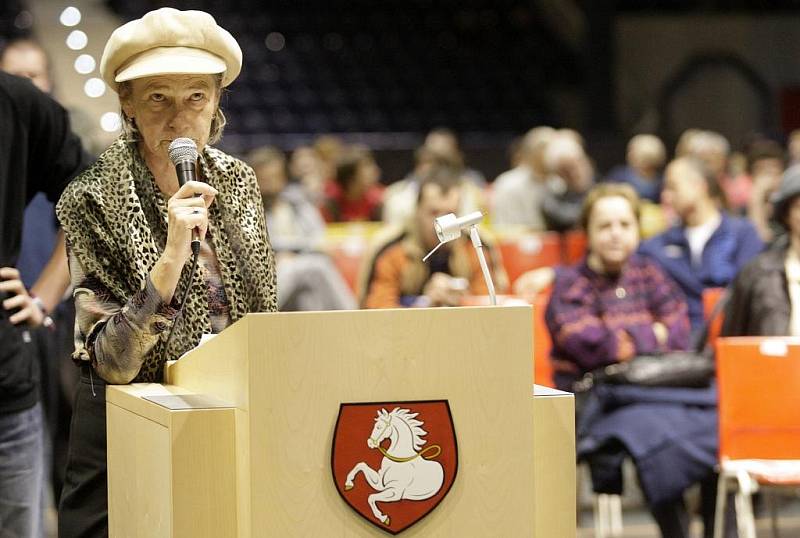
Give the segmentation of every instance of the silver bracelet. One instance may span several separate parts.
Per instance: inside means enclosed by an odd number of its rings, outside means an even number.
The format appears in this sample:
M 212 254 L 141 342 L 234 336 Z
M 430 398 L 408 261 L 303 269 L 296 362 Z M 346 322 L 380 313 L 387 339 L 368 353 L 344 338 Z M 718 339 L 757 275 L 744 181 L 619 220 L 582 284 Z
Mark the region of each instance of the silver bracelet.
M 32 301 L 35 306 L 40 310 L 43 315 L 42 325 L 47 328 L 50 328 L 54 326 L 54 321 L 49 315 L 47 309 L 44 304 L 40 297 L 36 296 L 31 296 Z
M 41 298 L 37 296 L 31 296 L 31 297 L 33 304 L 37 306 L 44 316 L 47 316 L 48 314 L 47 310 Z

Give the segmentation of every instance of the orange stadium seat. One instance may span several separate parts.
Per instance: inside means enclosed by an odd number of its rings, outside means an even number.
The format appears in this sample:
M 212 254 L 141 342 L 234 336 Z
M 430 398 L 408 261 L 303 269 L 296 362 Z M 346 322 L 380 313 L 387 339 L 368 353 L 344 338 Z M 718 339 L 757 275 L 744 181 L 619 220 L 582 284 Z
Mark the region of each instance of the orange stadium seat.
M 567 265 L 571 265 L 577 263 L 585 256 L 587 248 L 587 238 L 585 232 L 581 230 L 572 230 L 564 234 L 565 247 L 564 250 L 564 263 Z
M 550 358 L 550 353 L 552 346 L 551 338 L 545 322 L 545 312 L 550 296 L 550 292 L 548 291 L 537 295 L 533 305 L 533 326 L 534 338 L 533 345 L 534 367 L 534 378 L 536 384 L 542 385 L 550 387 L 554 387 L 552 366 Z
M 721 297 L 725 289 L 723 288 L 709 288 L 703 291 L 702 297 L 704 317 L 707 321 Z M 715 340 L 719 337 L 724 319 L 724 312 L 720 312 L 709 327 L 708 333 L 708 344 L 713 346 Z
M 735 338 L 720 338 L 716 341 L 717 357 L 717 373 L 719 393 L 720 480 L 716 515 L 715 536 L 721 536 L 721 521 L 728 489 L 737 488 L 736 503 L 739 534 L 742 538 L 754 538 L 756 533 L 750 496 L 761 488 L 797 488 L 800 484 L 800 338 L 769 338 L 739 337 Z M 773 531 L 776 527 L 775 515 L 773 511 Z
M 510 285 L 514 283 L 517 278 L 527 271 L 541 267 L 554 266 L 561 263 L 561 248 L 559 235 L 552 232 L 534 234 L 532 233 L 505 237 L 499 240 L 499 247 Z

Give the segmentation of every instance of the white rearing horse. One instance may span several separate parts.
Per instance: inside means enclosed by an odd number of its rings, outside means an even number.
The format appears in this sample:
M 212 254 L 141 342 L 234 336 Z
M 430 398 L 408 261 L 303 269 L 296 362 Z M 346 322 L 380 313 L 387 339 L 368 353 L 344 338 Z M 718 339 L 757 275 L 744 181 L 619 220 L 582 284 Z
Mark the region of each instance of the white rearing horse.
M 431 460 L 440 454 L 441 449 L 437 444 L 420 451 L 422 447 L 427 441 L 423 438 L 428 433 L 420 427 L 425 423 L 415 419 L 419 413 L 412 413 L 407 409 L 396 408 L 389 414 L 384 408 L 379 411 L 371 435 L 367 441 L 368 448 L 380 450 L 384 456 L 379 470 L 375 471 L 363 462 L 356 464 L 346 477 L 345 491 L 352 489 L 354 485 L 353 481 L 358 473 L 362 472 L 368 484 L 379 493 L 368 496 L 368 503 L 376 519 L 386 525 L 390 525 L 390 518 L 378 509 L 376 502 L 395 502 L 403 499 L 414 500 L 424 500 L 433 496 L 441 489 L 444 479 L 444 472 L 441 463 Z M 387 438 L 391 440 L 388 449 L 381 447 L 381 442 Z

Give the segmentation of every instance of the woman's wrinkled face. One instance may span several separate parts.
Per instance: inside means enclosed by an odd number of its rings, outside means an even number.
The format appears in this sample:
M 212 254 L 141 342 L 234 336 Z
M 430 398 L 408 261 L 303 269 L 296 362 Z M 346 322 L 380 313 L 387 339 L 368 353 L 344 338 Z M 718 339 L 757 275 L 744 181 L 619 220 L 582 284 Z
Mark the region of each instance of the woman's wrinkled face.
M 596 201 L 590 213 L 588 225 L 588 239 L 590 251 L 595 254 L 607 269 L 619 270 L 638 247 L 639 239 L 638 223 L 632 207 L 628 200 L 620 196 L 607 196 Z
M 141 135 L 141 148 L 144 153 L 168 159 L 168 146 L 174 138 L 187 137 L 195 141 L 200 152 L 208 141 L 212 122 L 219 102 L 219 90 L 213 75 L 162 75 L 132 80 L 130 94 L 121 98 L 123 112 L 134 120 Z

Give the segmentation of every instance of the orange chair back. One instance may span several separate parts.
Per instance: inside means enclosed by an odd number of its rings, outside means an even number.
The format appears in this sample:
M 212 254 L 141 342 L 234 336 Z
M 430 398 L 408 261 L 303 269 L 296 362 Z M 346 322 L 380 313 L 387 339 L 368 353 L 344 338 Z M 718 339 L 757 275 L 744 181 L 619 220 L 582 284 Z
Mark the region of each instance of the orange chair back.
M 552 364 L 550 358 L 550 353 L 552 346 L 551 338 L 545 322 L 545 312 L 550 296 L 549 290 L 547 293 L 542 293 L 538 294 L 533 305 L 533 333 L 534 337 L 533 344 L 534 374 L 534 380 L 536 384 L 542 385 L 554 388 Z
M 585 232 L 581 230 L 572 230 L 564 234 L 565 247 L 564 252 L 565 257 L 564 264 L 571 265 L 577 263 L 586 255 L 587 247 L 587 238 Z
M 800 339 L 741 337 L 731 338 L 719 338 L 716 342 L 719 404 L 720 459 L 800 459 Z
M 722 296 L 725 288 L 708 288 L 703 291 L 702 298 L 704 317 L 707 321 L 710 317 L 713 310 Z M 720 334 L 724 318 L 724 311 L 718 314 L 716 318 L 709 327 L 708 344 L 713 345 L 715 341 Z
M 532 269 L 557 265 L 561 263 L 561 253 L 559 237 L 556 233 L 549 232 L 537 234 L 526 234 L 510 238 L 505 238 L 499 241 L 499 247 L 510 285 L 514 283 L 519 276 Z

